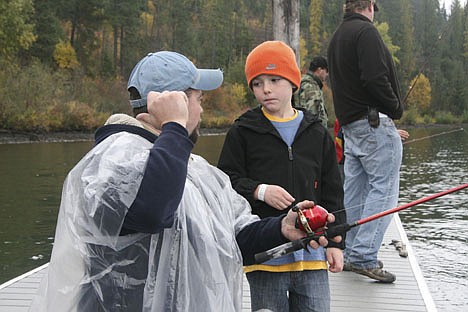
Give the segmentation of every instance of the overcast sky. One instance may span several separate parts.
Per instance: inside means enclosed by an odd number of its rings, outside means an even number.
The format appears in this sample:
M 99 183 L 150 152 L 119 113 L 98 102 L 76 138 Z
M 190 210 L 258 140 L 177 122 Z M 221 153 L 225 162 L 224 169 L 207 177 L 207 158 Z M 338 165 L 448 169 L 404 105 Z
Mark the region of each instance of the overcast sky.
M 440 3 L 442 7 L 444 2 L 445 3 L 445 7 L 449 13 L 450 11 L 451 5 L 453 0 L 441 0 Z M 460 0 L 460 2 L 462 6 L 462 8 L 465 4 L 467 0 Z

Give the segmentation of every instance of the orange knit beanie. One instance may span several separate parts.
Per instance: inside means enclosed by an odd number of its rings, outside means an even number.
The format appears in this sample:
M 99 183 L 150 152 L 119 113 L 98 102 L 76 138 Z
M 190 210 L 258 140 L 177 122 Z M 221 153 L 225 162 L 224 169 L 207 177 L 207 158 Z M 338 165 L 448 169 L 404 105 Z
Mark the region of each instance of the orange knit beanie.
M 249 87 L 252 80 L 256 77 L 262 74 L 274 75 L 282 77 L 287 79 L 298 89 L 300 85 L 301 77 L 301 73 L 296 62 L 294 51 L 286 44 L 280 41 L 266 41 L 254 48 L 247 57 L 245 67 L 245 73 Z

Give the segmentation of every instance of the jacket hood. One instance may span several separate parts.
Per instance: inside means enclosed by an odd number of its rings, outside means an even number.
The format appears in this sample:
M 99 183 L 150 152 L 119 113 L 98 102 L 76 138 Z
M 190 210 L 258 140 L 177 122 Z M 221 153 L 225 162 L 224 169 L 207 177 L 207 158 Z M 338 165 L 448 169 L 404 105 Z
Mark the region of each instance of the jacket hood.
M 131 133 L 136 134 L 146 139 L 153 144 L 157 137 L 157 136 L 148 130 L 136 119 L 130 116 L 123 114 L 114 114 L 108 118 L 104 126 L 98 128 L 94 135 L 95 139 L 95 145 L 97 145 L 105 139 L 110 136 L 116 133 L 123 132 L 127 132 Z

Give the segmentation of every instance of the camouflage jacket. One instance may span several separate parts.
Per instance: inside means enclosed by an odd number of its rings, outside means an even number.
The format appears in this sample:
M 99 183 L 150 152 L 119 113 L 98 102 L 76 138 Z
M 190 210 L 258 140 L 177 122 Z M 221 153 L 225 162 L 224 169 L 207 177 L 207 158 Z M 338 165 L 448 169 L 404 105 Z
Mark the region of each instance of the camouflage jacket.
M 328 116 L 325 107 L 322 89 L 323 85 L 319 78 L 308 72 L 302 76 L 300 88 L 296 95 L 296 99 L 295 103 L 298 103 L 298 106 L 302 107 L 311 111 L 320 121 L 325 128 L 327 128 Z

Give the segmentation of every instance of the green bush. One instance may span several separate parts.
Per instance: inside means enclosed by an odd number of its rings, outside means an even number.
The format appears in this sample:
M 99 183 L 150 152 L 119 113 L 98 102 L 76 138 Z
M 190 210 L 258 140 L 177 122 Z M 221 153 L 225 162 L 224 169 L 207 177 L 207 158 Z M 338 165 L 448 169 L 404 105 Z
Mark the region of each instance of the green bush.
M 431 116 L 427 114 L 423 116 L 423 123 L 426 124 L 434 124 L 435 122 L 434 118 Z
M 209 116 L 207 117 L 203 117 L 201 127 L 204 128 L 216 128 L 218 129 L 223 128 L 227 128 L 231 126 L 234 120 L 234 119 L 230 118 L 226 116 L 219 116 L 217 117 L 213 116 Z
M 419 114 L 416 109 L 412 108 L 411 108 L 404 112 L 403 116 L 400 120 L 399 123 L 409 125 L 423 124 L 423 119 Z
M 462 116 L 461 117 L 461 123 L 468 123 L 468 110 L 465 110 Z
M 128 102 L 128 94 L 124 83 L 118 78 L 106 79 L 92 79 L 83 75 L 80 71 L 73 71 L 66 69 L 54 71 L 39 62 L 33 62 L 29 66 L 18 67 L 5 62 L 0 70 L 0 92 L 2 96 L 0 100 L 0 128 L 8 130 L 42 132 L 80 130 L 91 131 L 102 125 L 108 115 L 115 112 L 130 113 L 130 106 Z
M 459 122 L 457 118 L 450 112 L 436 112 L 434 117 L 437 124 L 454 124 Z

